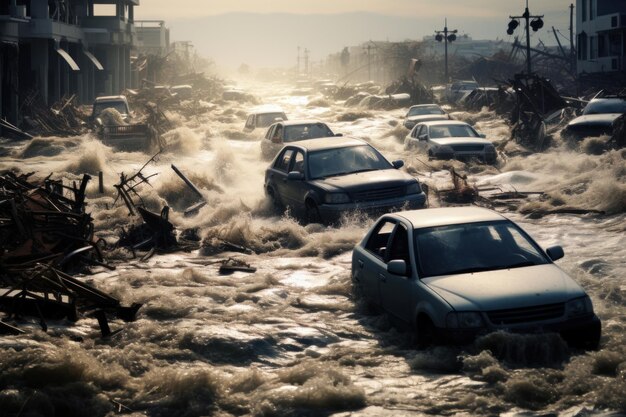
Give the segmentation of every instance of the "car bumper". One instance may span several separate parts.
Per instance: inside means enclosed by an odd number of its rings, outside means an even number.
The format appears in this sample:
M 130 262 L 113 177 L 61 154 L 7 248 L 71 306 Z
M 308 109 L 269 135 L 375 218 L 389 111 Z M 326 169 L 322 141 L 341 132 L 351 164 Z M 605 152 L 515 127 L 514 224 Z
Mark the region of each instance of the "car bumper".
M 424 208 L 426 201 L 426 196 L 423 191 L 422 193 L 408 195 L 401 198 L 397 198 L 367 202 L 336 204 L 322 204 L 318 206 L 320 216 L 326 221 L 331 221 L 338 220 L 343 213 L 354 211 L 361 211 L 373 215 L 404 209 L 413 209 Z
M 437 335 L 439 340 L 446 343 L 459 344 L 463 344 L 470 343 L 479 336 L 500 330 L 515 333 L 524 333 L 528 334 L 545 333 L 559 333 L 564 340 L 569 344 L 576 347 L 589 348 L 596 348 L 599 342 L 601 334 L 601 322 L 595 314 L 587 317 L 573 319 L 562 322 L 545 325 L 515 327 L 513 328 L 495 328 L 457 329 L 437 328 Z

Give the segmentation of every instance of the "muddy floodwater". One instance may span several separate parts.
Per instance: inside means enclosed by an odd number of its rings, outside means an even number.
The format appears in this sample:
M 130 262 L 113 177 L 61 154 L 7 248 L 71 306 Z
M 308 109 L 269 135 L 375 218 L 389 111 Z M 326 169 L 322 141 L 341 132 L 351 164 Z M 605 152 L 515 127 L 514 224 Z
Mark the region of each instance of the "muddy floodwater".
M 98 416 L 122 414 L 136 416 L 409 416 L 438 415 L 571 416 L 618 415 L 626 409 L 626 152 L 613 150 L 600 155 L 586 154 L 584 142 L 578 146 L 562 143 L 557 132 L 548 151 L 532 154 L 509 142 L 505 147 L 506 156 L 496 166 L 453 164 L 475 184 L 509 190 L 546 192 L 546 197 L 499 210 L 515 220 L 544 247 L 561 243 L 566 256 L 556 263 L 585 288 L 604 327 L 600 349 L 588 352 L 572 350 L 556 335 L 490 334 L 468 346 L 416 349 L 411 332 L 396 329 L 385 315 L 371 310 L 352 295 L 350 272 L 351 250 L 374 221 L 357 213 L 345 217 L 338 226 L 302 225 L 288 215 L 278 216 L 264 197 L 263 178 L 268 162 L 261 159 L 259 141 L 264 129 L 242 133 L 249 103 L 221 102 L 197 102 L 207 111 L 191 118 L 171 112 L 166 113 L 176 127 L 164 135 L 169 147 L 143 173 L 159 173 L 140 193 L 149 210 L 158 211 L 166 204 L 171 207 L 170 219 L 180 231 L 193 228 L 206 243 L 220 238 L 253 249 L 255 254 L 215 253 L 209 249 L 155 255 L 144 262 L 120 248 L 108 254 L 117 270 L 96 269 L 81 278 L 127 303 L 143 303 L 135 323 L 111 320 L 111 329 L 123 331 L 101 340 L 96 319 L 84 318 L 75 323 L 50 321 L 48 332 L 42 332 L 36 319 L 19 323 L 26 335 L 0 337 L 0 416 Z M 88 210 L 95 220 L 96 234 L 112 244 L 129 214 L 123 204 L 112 205 L 120 172 L 133 173 L 150 157 L 145 154 L 116 152 L 89 135 L 80 137 L 35 139 L 30 142 L 0 142 L 0 167 L 68 179 L 104 171 L 106 194 L 98 194 L 95 182 L 88 187 Z M 290 118 L 320 118 L 336 132 L 363 138 L 378 148 L 389 160 L 403 159 L 407 171 L 432 187 L 444 187 L 450 176 L 443 162 L 429 162 L 426 156 L 404 150 L 402 119 L 406 109 L 386 111 L 351 108 L 318 96 L 290 96 L 291 85 L 242 83 L 241 87 L 265 103 L 280 105 Z M 455 118 L 472 122 L 489 139 L 497 143 L 510 138 L 510 128 L 494 114 L 484 109 L 479 113 L 454 112 Z M 183 217 L 183 211 L 197 200 L 170 168 L 172 163 L 191 178 L 209 202 L 195 217 Z M 233 256 L 258 268 L 255 273 L 218 274 L 218 261 Z M 528 216 L 529 212 L 569 207 L 600 211 L 606 214 Z

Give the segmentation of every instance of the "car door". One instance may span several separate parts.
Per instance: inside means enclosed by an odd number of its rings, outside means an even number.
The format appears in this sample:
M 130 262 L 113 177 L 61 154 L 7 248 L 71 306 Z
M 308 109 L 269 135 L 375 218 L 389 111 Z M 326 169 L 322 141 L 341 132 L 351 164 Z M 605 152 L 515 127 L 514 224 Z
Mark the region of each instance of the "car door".
M 396 223 L 393 219 L 383 218 L 379 222 L 374 228 L 364 247 L 358 246 L 358 251 L 355 255 L 356 271 L 355 278 L 362 291 L 364 296 L 375 303 L 380 305 L 379 281 L 382 275 L 386 270 L 385 256 L 391 235 Z
M 273 168 L 270 174 L 270 180 L 282 204 L 286 205 L 290 205 L 286 189 L 288 171 L 294 151 L 292 148 L 284 148 L 281 152 L 278 158 L 275 160 Z
M 395 225 L 391 236 L 389 246 L 385 254 L 385 270 L 380 272 L 379 285 L 381 304 L 386 311 L 410 324 L 415 309 L 416 299 L 416 284 L 412 272 L 413 266 L 411 260 L 411 240 L 409 236 L 408 228 L 400 222 Z M 404 260 L 407 266 L 407 274 L 404 276 L 396 275 L 386 271 L 386 265 L 393 260 Z
M 290 206 L 296 210 L 304 210 L 304 198 L 308 189 L 304 176 L 301 180 L 289 179 L 286 178 L 283 185 L 284 189 L 285 200 Z M 292 172 L 294 171 L 299 172 L 305 176 L 305 158 L 303 151 L 299 150 L 295 150 L 292 156 L 288 172 Z

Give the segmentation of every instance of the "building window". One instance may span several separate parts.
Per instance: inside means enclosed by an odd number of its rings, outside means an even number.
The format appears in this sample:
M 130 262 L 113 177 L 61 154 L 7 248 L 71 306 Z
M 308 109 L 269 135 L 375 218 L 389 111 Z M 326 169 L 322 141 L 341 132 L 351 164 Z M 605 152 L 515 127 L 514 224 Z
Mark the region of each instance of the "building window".
M 587 60 L 587 40 L 588 38 L 585 32 L 582 32 L 582 33 L 578 35 L 578 59 L 582 61 Z
M 589 19 L 592 20 L 595 18 L 596 0 L 589 0 Z
M 581 12 L 582 20 L 584 23 L 587 19 L 587 7 L 588 1 L 586 0 L 582 0 L 582 7 Z
M 607 57 L 608 53 L 606 45 L 606 35 L 602 34 L 601 34 L 597 37 L 598 43 L 598 57 Z
M 596 36 L 590 36 L 589 39 L 589 56 L 591 60 L 595 59 L 598 57 L 597 52 L 597 41 L 598 37 Z

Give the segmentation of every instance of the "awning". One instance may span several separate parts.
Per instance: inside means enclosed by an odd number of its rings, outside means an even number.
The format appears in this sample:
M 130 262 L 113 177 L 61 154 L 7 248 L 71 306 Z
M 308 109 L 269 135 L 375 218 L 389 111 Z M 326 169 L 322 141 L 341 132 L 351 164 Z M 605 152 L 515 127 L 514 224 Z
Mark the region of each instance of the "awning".
M 74 72 L 75 71 L 80 71 L 79 67 L 74 60 L 66 51 L 61 48 L 59 48 L 55 50 L 60 56 L 64 58 L 64 59 Z
M 83 52 L 87 57 L 94 65 L 97 69 L 101 71 L 105 69 L 103 67 L 102 65 L 96 57 L 90 52 L 86 50 L 83 50 Z

